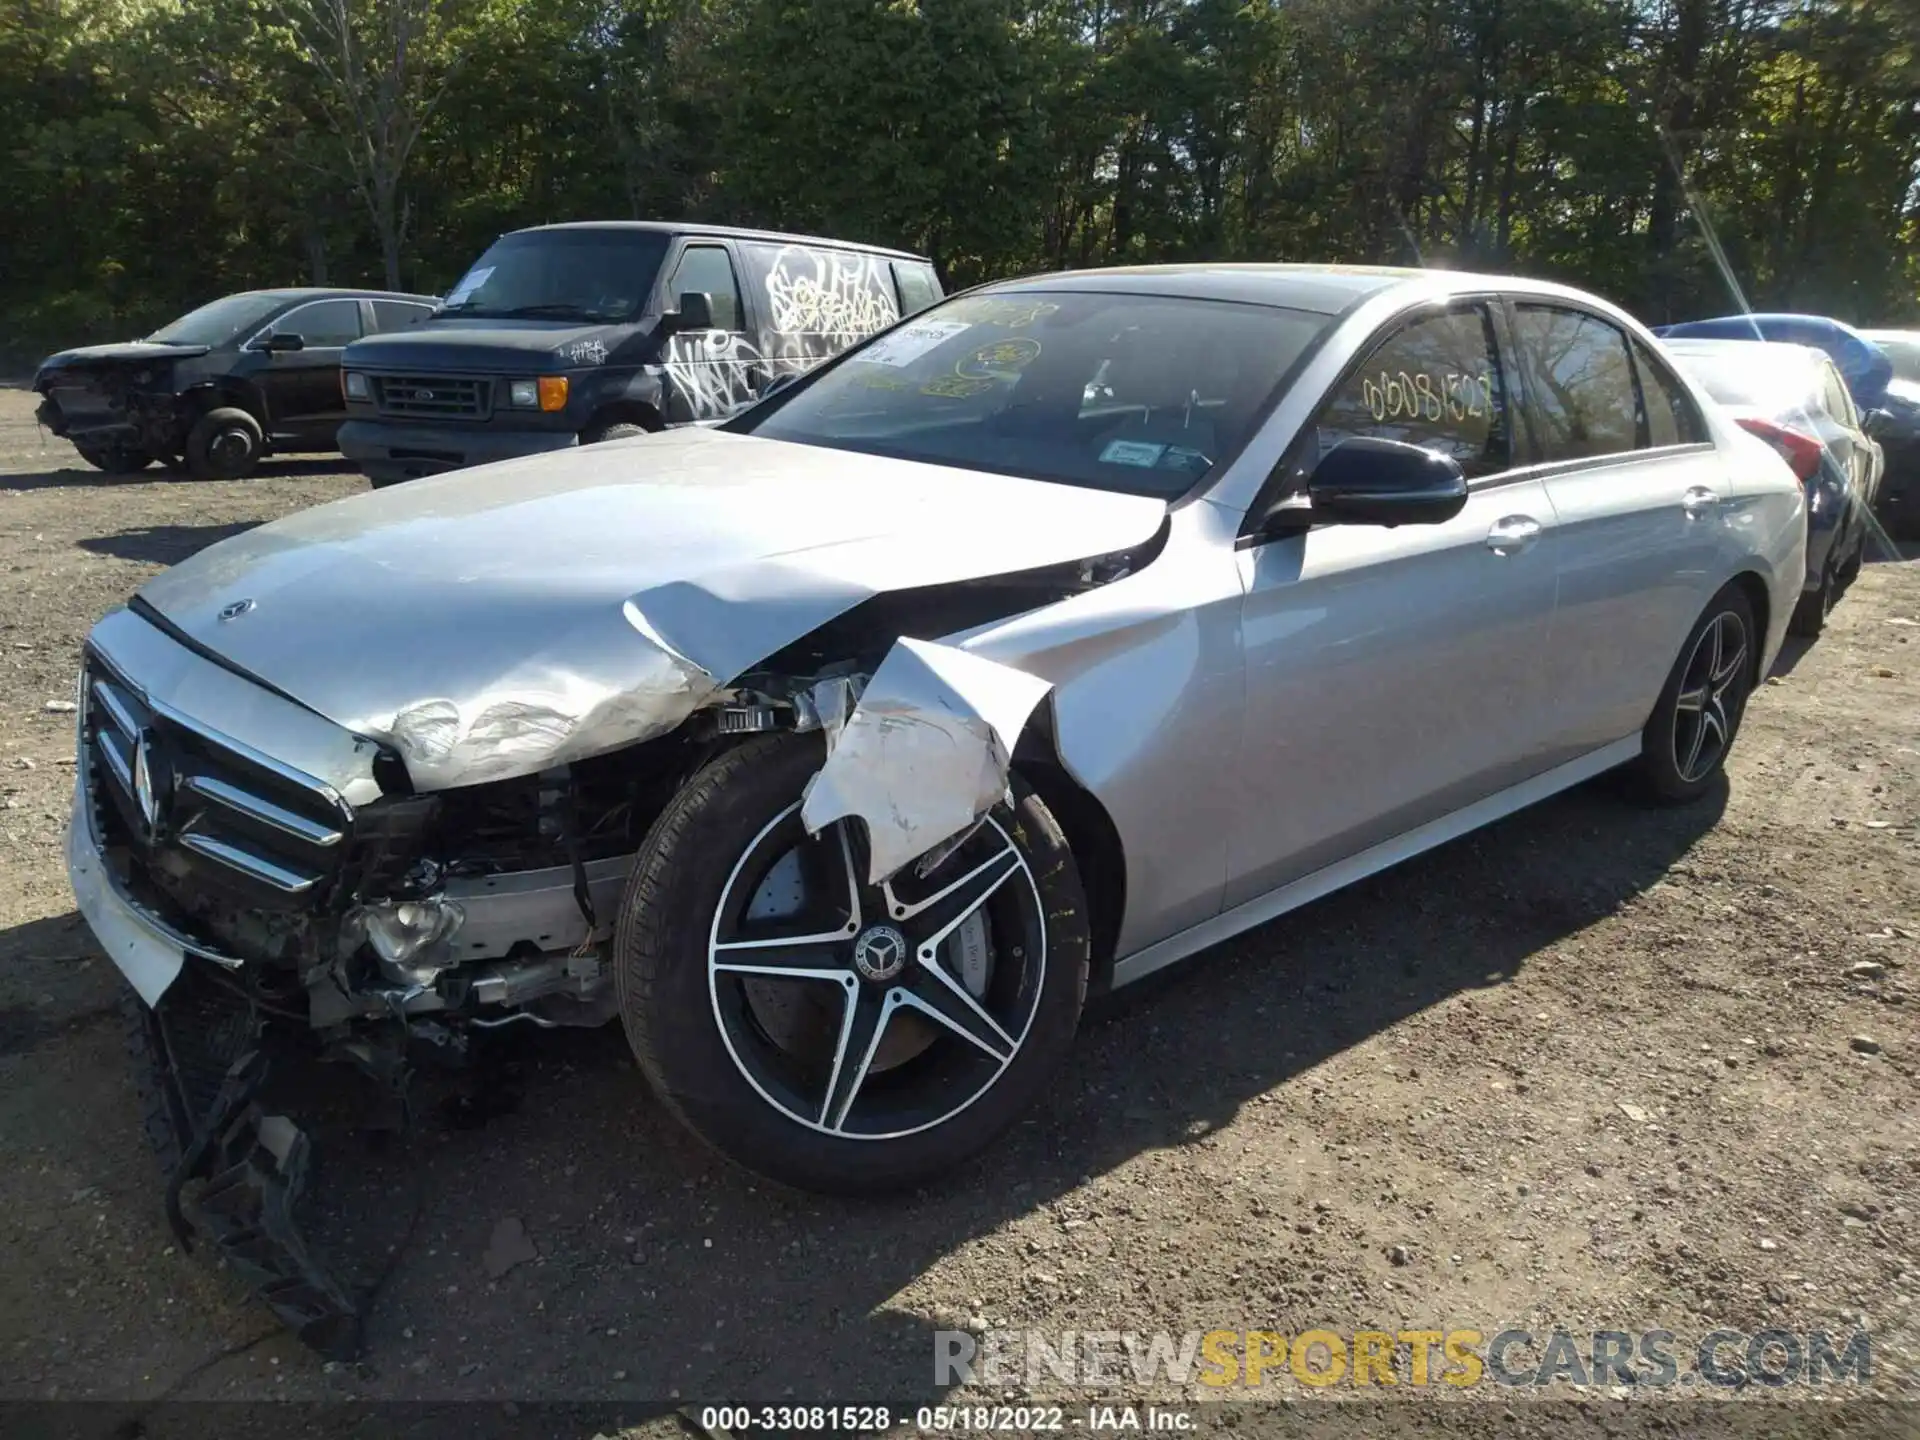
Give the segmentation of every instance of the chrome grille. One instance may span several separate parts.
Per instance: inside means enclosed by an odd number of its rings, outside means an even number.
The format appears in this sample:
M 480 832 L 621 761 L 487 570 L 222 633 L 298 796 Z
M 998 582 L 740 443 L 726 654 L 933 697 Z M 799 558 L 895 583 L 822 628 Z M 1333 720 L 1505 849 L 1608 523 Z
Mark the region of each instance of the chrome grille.
M 374 375 L 370 379 L 381 414 L 412 418 L 485 418 L 491 411 L 492 383 L 490 379 L 443 376 L 396 376 Z
M 97 824 L 105 841 L 120 844 L 162 889 L 195 888 L 205 882 L 257 903 L 282 907 L 313 902 L 338 868 L 352 813 L 329 788 L 164 707 L 149 704 L 90 655 L 84 688 L 83 738 Z

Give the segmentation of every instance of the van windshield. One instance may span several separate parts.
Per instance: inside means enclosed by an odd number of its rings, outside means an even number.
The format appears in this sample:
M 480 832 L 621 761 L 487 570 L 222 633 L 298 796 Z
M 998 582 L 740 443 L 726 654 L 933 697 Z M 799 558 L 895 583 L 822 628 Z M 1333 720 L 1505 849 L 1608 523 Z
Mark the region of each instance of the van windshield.
M 905 321 L 728 428 L 775 439 L 1157 497 L 1177 497 L 1231 458 L 1251 434 L 1289 369 L 1331 323 L 1330 317 L 1265 305 L 1152 295 L 1038 290 L 959 297 Z
M 633 319 L 651 295 L 668 237 L 651 230 L 535 230 L 504 236 L 488 249 L 446 297 L 435 313 L 436 318 L 545 319 L 583 323 L 614 323 Z

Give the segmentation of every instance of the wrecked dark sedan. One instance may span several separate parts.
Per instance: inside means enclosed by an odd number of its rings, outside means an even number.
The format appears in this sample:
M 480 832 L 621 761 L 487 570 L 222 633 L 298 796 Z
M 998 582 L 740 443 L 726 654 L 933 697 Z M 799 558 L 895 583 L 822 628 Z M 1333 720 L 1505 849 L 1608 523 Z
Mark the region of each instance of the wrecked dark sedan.
M 200 478 L 244 478 L 270 452 L 333 451 L 345 411 L 340 375 L 341 351 L 364 335 L 408 328 L 432 316 L 432 297 L 360 290 L 302 288 L 242 292 L 208 303 L 139 341 L 66 350 L 43 361 L 32 384 L 41 399 L 36 419 L 54 434 L 70 440 L 87 463 L 111 474 L 135 474 L 157 461 Z
M 1805 498 L 1787 464 L 1708 401 L 1620 310 L 1561 286 L 1439 272 L 1299 267 L 1198 267 L 1062 274 L 975 290 L 882 332 L 729 420 L 431 478 L 305 511 L 222 542 L 150 582 L 87 642 L 69 864 L 81 910 L 135 991 L 186 1147 L 169 1194 L 207 1176 L 198 1209 L 293 1318 L 340 1306 L 285 1220 L 308 1144 L 298 1122 L 255 1101 L 275 1026 L 398 1088 L 411 1051 L 449 1053 L 486 1026 L 622 1026 L 655 1093 L 700 1136 L 744 1166 L 796 1186 L 853 1192 L 922 1182 L 987 1144 L 1049 1087 L 1091 992 L 1126 983 L 1600 772 L 1624 766 L 1666 803 L 1709 794 L 1805 576 Z

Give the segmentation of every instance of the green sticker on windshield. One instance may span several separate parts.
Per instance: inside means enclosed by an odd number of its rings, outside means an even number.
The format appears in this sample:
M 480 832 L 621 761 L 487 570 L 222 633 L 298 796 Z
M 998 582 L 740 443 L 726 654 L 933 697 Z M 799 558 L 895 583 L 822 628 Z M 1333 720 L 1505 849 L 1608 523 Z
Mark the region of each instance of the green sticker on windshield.
M 1098 457 L 1102 463 L 1118 464 L 1146 468 L 1154 467 L 1167 448 L 1164 444 L 1116 439 L 1108 443 Z

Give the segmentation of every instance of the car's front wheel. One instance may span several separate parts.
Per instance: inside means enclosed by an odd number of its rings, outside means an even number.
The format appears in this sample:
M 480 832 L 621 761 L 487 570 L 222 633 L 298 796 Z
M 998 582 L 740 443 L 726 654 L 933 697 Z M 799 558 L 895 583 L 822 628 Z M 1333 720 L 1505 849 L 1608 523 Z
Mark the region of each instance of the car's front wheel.
M 925 875 L 912 865 L 880 886 L 866 882 L 864 833 L 844 821 L 810 838 L 800 820 L 800 796 L 824 756 L 818 735 L 781 735 L 744 744 L 704 766 L 661 814 L 637 857 L 617 925 L 617 973 L 623 1021 L 637 1059 L 662 1099 L 705 1141 L 748 1169 L 799 1188 L 844 1193 L 908 1187 L 951 1167 L 992 1141 L 1042 1092 L 1069 1047 L 1085 994 L 1090 953 L 1085 904 L 1073 856 L 1044 802 L 1015 778 L 1013 806 L 1001 806 Z
M 106 446 L 76 445 L 79 455 L 91 466 L 105 473 L 119 475 L 139 473 L 150 465 L 152 457 L 136 447 L 116 445 Z
M 1706 795 L 1722 768 L 1742 719 L 1754 683 L 1761 643 L 1751 605 L 1739 585 L 1730 585 L 1716 595 L 1689 634 L 1642 734 L 1642 752 L 1634 768 L 1645 792 L 1661 803 L 1684 803 Z

